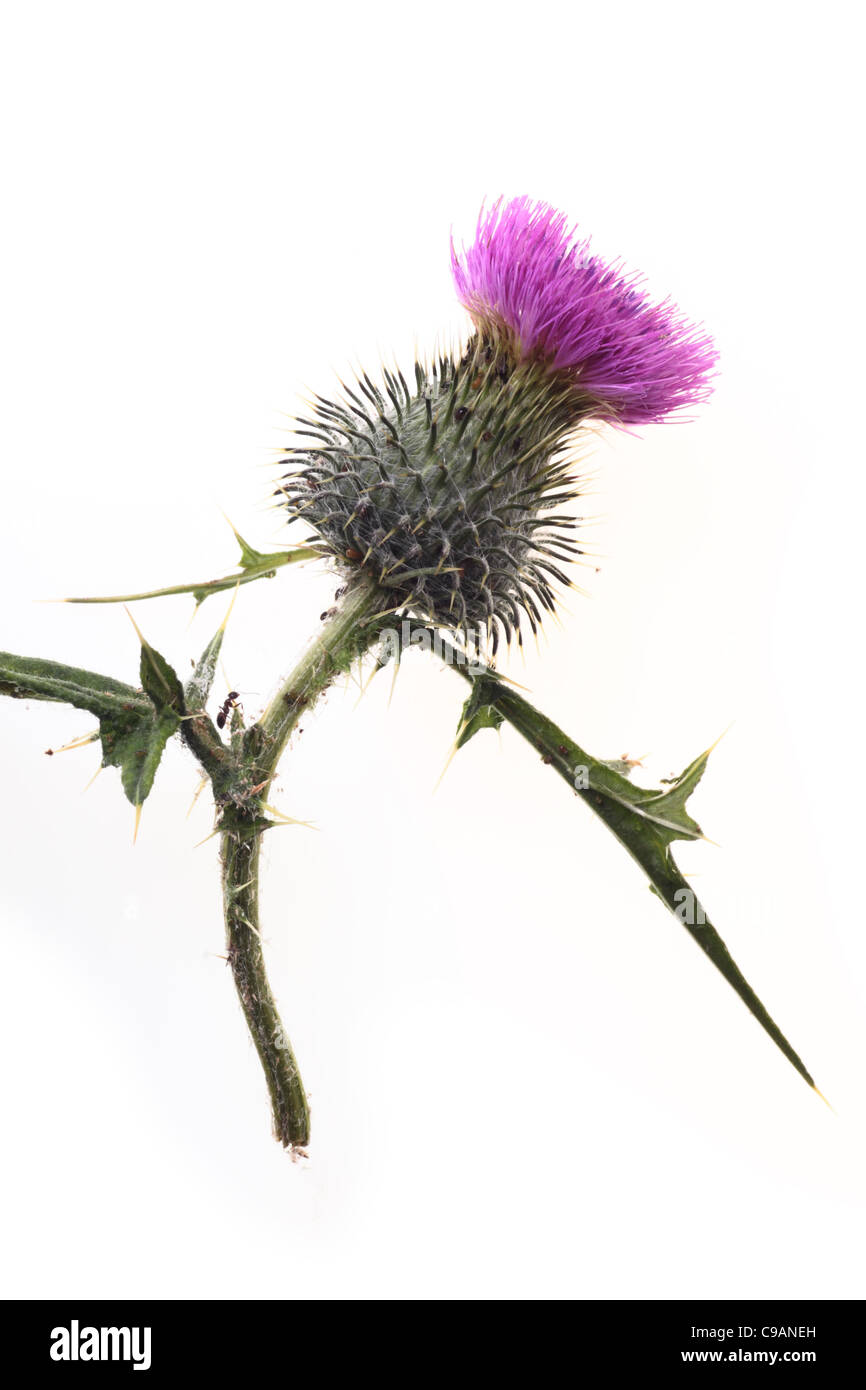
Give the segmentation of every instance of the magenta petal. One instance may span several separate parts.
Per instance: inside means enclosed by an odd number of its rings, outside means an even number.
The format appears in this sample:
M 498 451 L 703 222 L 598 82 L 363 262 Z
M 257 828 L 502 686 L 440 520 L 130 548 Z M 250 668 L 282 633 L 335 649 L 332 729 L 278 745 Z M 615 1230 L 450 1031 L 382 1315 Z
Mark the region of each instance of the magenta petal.
M 581 240 L 568 228 L 565 216 L 548 205 L 522 197 L 504 203 L 501 199 L 481 214 L 474 243 L 460 253 L 451 244 L 452 272 L 459 297 L 480 328 L 510 334 L 523 360 L 542 360 L 550 369 L 572 377 L 577 390 L 596 401 L 595 415 L 625 425 L 659 421 L 675 410 L 700 403 L 710 395 L 717 355 L 711 339 L 703 330 L 687 321 L 670 301 L 654 304 L 641 287 L 641 277 L 591 255 L 589 238 Z

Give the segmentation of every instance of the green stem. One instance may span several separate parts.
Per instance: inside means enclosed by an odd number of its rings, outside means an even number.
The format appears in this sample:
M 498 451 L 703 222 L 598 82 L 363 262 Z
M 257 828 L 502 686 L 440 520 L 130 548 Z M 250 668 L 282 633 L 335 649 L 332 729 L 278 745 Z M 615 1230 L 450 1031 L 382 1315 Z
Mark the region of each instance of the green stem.
M 223 833 L 221 855 L 227 954 L 248 1027 L 264 1070 L 271 1100 L 275 1137 L 287 1148 L 302 1148 L 309 1142 L 309 1109 L 295 1058 L 282 1025 L 266 972 L 260 935 L 258 909 L 261 832 L 253 827 L 245 836 L 237 828 Z
M 254 754 L 256 771 L 270 780 L 274 775 L 287 742 L 302 715 L 339 675 L 347 671 L 355 659 L 362 656 L 381 631 L 381 623 L 374 619 L 392 603 L 379 587 L 366 578 L 349 588 L 295 668 L 282 683 L 257 723 L 248 732 L 245 745 Z
M 275 1136 L 286 1148 L 303 1148 L 309 1141 L 309 1109 L 295 1057 L 282 1024 L 266 973 L 259 924 L 259 869 L 261 836 L 275 822 L 267 816 L 267 793 L 289 739 L 300 718 L 340 674 L 369 647 L 382 629 L 375 616 L 387 605 L 380 590 L 366 579 L 351 587 L 289 676 L 284 680 L 257 723 L 242 736 L 241 765 L 249 791 L 245 800 L 225 803 L 220 823 L 223 894 L 228 958 L 248 1026 L 264 1070 L 272 1105 Z

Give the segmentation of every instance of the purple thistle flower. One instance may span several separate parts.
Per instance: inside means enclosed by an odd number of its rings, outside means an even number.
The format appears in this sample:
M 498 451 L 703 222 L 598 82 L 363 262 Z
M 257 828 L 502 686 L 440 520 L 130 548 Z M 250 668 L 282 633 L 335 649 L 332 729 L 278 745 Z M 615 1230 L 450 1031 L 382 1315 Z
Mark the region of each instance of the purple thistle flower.
M 414 363 L 414 391 L 401 373 L 384 371 L 381 387 L 364 373 L 339 401 L 318 398 L 311 417 L 299 419 L 301 441 L 287 452 L 288 469 L 279 490 L 293 516 L 310 525 L 350 581 L 359 571 L 375 580 L 383 595 L 383 611 L 407 610 L 450 630 L 489 632 L 494 655 L 500 636 L 519 639 L 524 619 L 536 633 L 546 613 L 555 611 L 556 586 L 571 582 L 562 565 L 586 552 L 571 535 L 581 518 L 549 514 L 583 491 L 570 447 L 579 426 L 590 417 L 623 426 L 656 420 L 707 397 L 716 354 L 709 339 L 683 320 L 671 304 L 652 305 L 634 277 L 590 254 L 588 242 L 576 239 L 560 213 L 522 198 L 483 211 L 473 247 L 451 257 L 458 291 L 477 327 L 460 352 Z
M 549 370 L 571 379 L 587 405 L 582 412 L 621 426 L 659 421 L 675 410 L 705 401 L 712 390 L 711 380 L 717 357 L 711 338 L 684 318 L 669 300 L 655 305 L 640 286 L 642 277 L 590 254 L 590 238 L 578 239 L 563 215 L 548 205 L 520 197 L 482 210 L 474 243 L 459 255 L 451 239 L 452 272 L 459 297 L 482 334 L 505 340 L 520 361 L 539 361 Z

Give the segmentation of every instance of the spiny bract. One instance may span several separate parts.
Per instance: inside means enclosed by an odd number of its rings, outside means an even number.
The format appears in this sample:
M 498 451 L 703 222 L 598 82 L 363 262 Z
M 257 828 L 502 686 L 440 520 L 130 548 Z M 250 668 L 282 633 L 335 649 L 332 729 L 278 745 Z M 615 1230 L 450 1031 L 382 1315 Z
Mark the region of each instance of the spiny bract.
M 416 364 L 414 392 L 401 373 L 385 372 L 382 391 L 365 375 L 343 405 L 317 399 L 315 419 L 300 421 L 296 432 L 316 442 L 289 452 L 296 466 L 283 479 L 282 491 L 293 514 L 309 523 L 345 571 L 365 570 L 390 596 L 389 606 L 402 606 L 454 630 L 488 630 L 495 649 L 500 633 L 519 636 L 521 616 L 526 615 L 534 632 L 545 609 L 554 610 L 554 582 L 570 583 L 559 566 L 581 550 L 567 534 L 576 518 L 546 515 L 550 509 L 579 495 L 563 446 L 575 423 L 573 393 L 532 368 L 516 366 L 490 342 L 475 336 L 460 361 L 445 356 L 429 369 Z

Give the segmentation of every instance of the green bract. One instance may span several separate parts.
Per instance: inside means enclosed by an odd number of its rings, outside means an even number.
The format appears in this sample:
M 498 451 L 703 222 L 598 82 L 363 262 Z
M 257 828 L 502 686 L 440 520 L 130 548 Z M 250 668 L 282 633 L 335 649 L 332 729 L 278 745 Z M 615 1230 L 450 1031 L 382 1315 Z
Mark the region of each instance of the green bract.
M 537 366 L 515 364 L 503 348 L 476 336 L 459 360 L 443 357 L 429 369 L 416 363 L 414 392 L 401 374 L 385 372 L 382 391 L 365 375 L 340 403 L 317 398 L 314 418 L 300 420 L 297 432 L 304 441 L 286 454 L 292 466 L 280 489 L 291 514 L 313 528 L 317 544 L 326 548 L 349 579 L 361 571 L 380 587 L 389 603 L 455 630 L 488 633 L 495 653 L 501 636 L 519 638 L 522 618 L 536 631 L 545 612 L 554 609 L 556 586 L 571 584 L 561 565 L 584 552 L 571 536 L 577 519 L 550 512 L 580 495 L 568 448 L 573 432 L 587 414 L 573 388 Z

